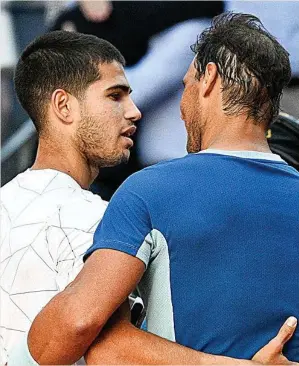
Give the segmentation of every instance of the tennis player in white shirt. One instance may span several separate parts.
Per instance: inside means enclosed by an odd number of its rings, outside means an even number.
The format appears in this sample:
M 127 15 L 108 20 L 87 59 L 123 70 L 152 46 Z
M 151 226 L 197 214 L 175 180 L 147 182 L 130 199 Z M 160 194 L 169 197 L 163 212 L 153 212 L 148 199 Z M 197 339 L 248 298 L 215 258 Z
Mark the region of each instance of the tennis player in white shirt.
M 93 234 L 104 213 L 107 203 L 87 190 L 98 174 L 101 167 L 112 166 L 128 160 L 133 143 L 130 137 L 136 130 L 134 123 L 142 116 L 130 97 L 131 90 L 124 73 L 124 59 L 117 49 L 108 42 L 92 36 L 66 32 L 52 32 L 34 41 L 23 53 L 15 70 L 15 88 L 20 102 L 34 122 L 39 136 L 38 152 L 33 166 L 13 179 L 1 189 L 1 286 L 0 290 L 1 308 L 0 334 L 2 347 L 0 354 L 1 365 L 8 362 L 10 353 L 21 338 L 29 329 L 34 318 L 53 296 L 64 289 L 75 277 L 83 265 L 82 256 L 92 243 Z

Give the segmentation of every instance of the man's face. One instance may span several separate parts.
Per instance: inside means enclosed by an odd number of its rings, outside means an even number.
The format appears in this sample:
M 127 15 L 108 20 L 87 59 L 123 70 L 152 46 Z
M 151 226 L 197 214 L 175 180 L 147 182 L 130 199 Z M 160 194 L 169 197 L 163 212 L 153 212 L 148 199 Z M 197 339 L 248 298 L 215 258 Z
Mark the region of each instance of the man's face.
M 81 120 L 78 126 L 75 138 L 81 152 L 89 161 L 93 165 L 100 167 L 114 166 L 120 163 L 128 161 L 130 154 L 130 149 L 133 145 L 131 137 L 136 129 L 134 122 L 138 121 L 141 117 L 141 113 L 133 102 L 130 96 L 131 89 L 125 76 L 123 68 L 120 64 L 115 61 L 99 65 L 101 78 L 89 86 L 85 93 L 85 97 L 81 105 Z
M 180 108 L 181 108 L 181 117 L 185 124 L 188 136 L 187 141 L 187 149 L 188 153 L 194 153 L 200 151 L 201 147 L 201 139 L 202 129 L 204 125 L 203 115 L 199 97 L 200 93 L 200 88 L 202 81 L 196 78 L 196 70 L 194 66 L 194 62 L 193 60 L 183 80 L 184 87 L 184 91 L 182 96 Z

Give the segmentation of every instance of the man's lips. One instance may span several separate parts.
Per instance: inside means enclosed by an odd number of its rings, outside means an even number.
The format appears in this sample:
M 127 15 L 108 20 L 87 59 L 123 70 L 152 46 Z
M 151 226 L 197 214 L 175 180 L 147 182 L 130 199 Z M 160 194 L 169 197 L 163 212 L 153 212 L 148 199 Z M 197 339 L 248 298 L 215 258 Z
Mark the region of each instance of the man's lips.
M 121 135 L 125 137 L 129 137 L 133 135 L 136 131 L 137 127 L 136 129 L 136 126 L 133 125 L 123 131 L 121 134 Z

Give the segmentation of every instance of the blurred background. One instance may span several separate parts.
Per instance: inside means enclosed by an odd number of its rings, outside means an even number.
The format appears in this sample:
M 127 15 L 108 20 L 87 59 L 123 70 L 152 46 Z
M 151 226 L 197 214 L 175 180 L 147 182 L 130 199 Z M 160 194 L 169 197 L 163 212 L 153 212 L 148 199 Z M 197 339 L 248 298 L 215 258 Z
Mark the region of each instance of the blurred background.
M 125 178 L 137 170 L 160 161 L 185 155 L 186 135 L 183 123 L 180 119 L 179 103 L 182 91 L 182 79 L 193 57 L 190 47 L 196 40 L 197 35 L 210 24 L 211 19 L 223 11 L 230 10 L 254 14 L 260 18 L 266 27 L 290 53 L 292 68 L 292 80 L 282 99 L 282 110 L 293 116 L 291 123 L 293 130 L 289 128 L 290 119 L 285 115 L 281 115 L 285 125 L 280 124 L 280 134 L 287 129 L 292 141 L 286 144 L 293 154 L 299 154 L 298 122 L 299 116 L 299 2 L 295 1 L 107 1 L 1 1 L 1 171 L 1 186 L 32 165 L 37 147 L 36 134 L 32 123 L 18 102 L 13 89 L 13 71 L 22 50 L 37 36 L 49 31 L 61 29 L 92 34 L 110 41 L 122 52 L 127 62 L 126 73 L 133 90 L 132 97 L 144 115 L 135 138 L 134 149 L 129 163 L 115 168 L 108 168 L 101 170 L 99 177 L 93 185 L 92 190 L 108 200 Z

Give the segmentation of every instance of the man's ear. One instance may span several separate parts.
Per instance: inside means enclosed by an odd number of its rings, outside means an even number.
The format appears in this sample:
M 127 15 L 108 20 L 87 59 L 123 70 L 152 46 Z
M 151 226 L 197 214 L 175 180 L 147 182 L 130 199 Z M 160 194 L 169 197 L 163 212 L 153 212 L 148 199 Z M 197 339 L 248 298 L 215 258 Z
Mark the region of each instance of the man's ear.
M 54 113 L 58 119 L 62 122 L 66 124 L 71 124 L 73 121 L 73 117 L 72 113 L 70 96 L 65 90 L 61 89 L 57 89 L 52 93 L 51 102 L 51 106 Z
M 218 76 L 218 72 L 216 64 L 212 62 L 211 62 L 207 64 L 204 75 L 203 81 L 203 85 L 202 92 L 204 97 L 208 96 L 212 91 L 216 83 L 217 78 Z

